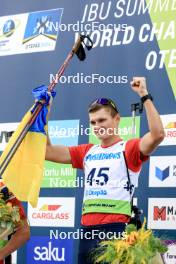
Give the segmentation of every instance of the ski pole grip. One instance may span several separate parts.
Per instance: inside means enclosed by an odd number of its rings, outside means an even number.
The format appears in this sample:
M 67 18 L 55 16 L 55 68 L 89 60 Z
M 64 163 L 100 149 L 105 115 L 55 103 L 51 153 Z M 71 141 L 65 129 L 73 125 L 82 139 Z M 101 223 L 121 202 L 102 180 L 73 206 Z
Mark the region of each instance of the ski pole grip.
M 135 104 L 131 104 L 131 112 L 136 112 L 137 108 L 138 110 L 138 105 L 140 104 L 136 103 L 133 103 Z
M 72 52 L 75 53 L 77 52 L 81 44 L 82 40 L 80 36 L 79 36 L 72 49 Z

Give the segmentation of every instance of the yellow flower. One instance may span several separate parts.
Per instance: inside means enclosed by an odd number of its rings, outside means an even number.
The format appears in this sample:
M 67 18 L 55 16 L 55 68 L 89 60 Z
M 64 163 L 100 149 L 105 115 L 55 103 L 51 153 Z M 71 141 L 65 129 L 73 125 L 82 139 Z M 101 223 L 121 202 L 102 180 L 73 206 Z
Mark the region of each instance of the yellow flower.
M 139 236 L 139 233 L 136 231 L 132 231 L 128 236 L 126 239 L 126 243 L 127 242 L 131 245 L 135 243 Z
M 132 227 L 127 228 L 126 231 L 127 234 L 126 237 L 120 240 L 107 241 L 100 244 L 105 246 L 103 254 L 100 255 L 102 256 L 97 256 L 96 261 L 98 260 L 98 263 L 102 263 L 102 261 L 109 262 L 111 259 L 111 263 L 114 264 L 120 263 L 125 264 L 132 264 L 137 263 L 144 264 L 148 264 L 153 256 L 158 252 L 158 253 L 162 253 L 167 251 L 167 247 L 164 246 L 160 240 L 153 235 L 152 230 L 145 230 L 146 223 L 146 219 L 144 219 L 144 224 L 143 222 L 142 228 L 137 231 Z M 153 241 L 157 241 L 157 243 L 153 243 Z M 131 231 L 134 230 L 136 231 Z

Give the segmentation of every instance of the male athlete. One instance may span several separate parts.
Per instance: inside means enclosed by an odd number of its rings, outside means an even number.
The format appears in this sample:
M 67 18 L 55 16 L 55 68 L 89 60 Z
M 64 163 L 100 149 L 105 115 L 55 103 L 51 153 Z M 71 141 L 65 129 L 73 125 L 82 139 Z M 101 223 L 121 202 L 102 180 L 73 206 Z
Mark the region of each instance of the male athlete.
M 94 132 L 101 142 L 100 145 L 86 144 L 72 147 L 68 147 L 60 145 L 52 145 L 48 139 L 46 154 L 46 159 L 55 162 L 67 164 L 72 164 L 73 168 L 83 169 L 85 176 L 85 185 L 81 223 L 84 230 L 84 233 L 97 230 L 106 234 L 109 232 L 122 232 L 130 219 L 131 212 L 130 195 L 128 186 L 127 167 L 131 182 L 130 188 L 134 189 L 137 183 L 142 164 L 161 142 L 164 138 L 164 129 L 159 115 L 152 101 L 152 96 L 148 93 L 145 77 L 134 77 L 131 83 L 132 90 L 139 95 L 145 108 L 148 122 L 149 132 L 139 139 L 131 139 L 124 143 L 117 133 L 117 129 L 120 121 L 120 115 L 116 106 L 112 100 L 104 98 L 100 98 L 94 101 L 89 107 L 89 119 Z M 80 241 L 78 264 L 94 263 L 87 257 L 90 250 L 94 248 L 99 240 L 92 237 L 92 239 L 84 239 Z

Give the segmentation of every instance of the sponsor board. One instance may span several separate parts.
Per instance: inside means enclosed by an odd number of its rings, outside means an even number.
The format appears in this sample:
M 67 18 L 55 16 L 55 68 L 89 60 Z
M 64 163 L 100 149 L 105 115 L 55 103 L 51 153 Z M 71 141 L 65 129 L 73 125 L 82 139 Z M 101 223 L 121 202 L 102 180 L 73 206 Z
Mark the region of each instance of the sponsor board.
M 80 180 L 76 178 L 76 171 L 78 170 L 72 168 L 72 165 L 68 164 L 60 164 L 52 162 L 45 161 L 44 171 L 44 175 L 42 183 L 42 187 L 48 188 L 59 187 L 63 188 L 68 187 L 77 187 L 81 185 Z M 52 144 L 60 144 L 68 146 L 78 145 L 79 129 L 79 120 L 64 120 L 60 121 L 48 121 L 49 133 Z M 15 131 L 20 123 L 0 123 L 0 152 L 4 151 L 5 148 L 10 138 L 8 132 Z
M 62 240 L 56 239 L 50 239 L 49 237 L 45 236 L 32 236 L 27 244 L 27 264 L 31 264 L 54 263 L 61 263 L 72 264 L 73 262 L 72 257 L 73 259 L 73 240 L 71 239 L 66 239 Z
M 0 151 L 4 151 L 5 148 L 10 138 L 9 137 L 8 132 L 11 132 L 16 130 L 19 123 L 0 123 Z
M 36 208 L 33 208 L 29 203 L 28 206 L 28 218 L 31 226 L 35 226 L 56 227 L 74 227 L 75 217 L 75 198 L 73 197 L 41 197 L 43 198 L 39 198 L 38 203 Z
M 48 188 L 59 187 L 63 188 L 68 187 L 78 187 L 76 186 L 80 184 L 76 182 L 76 172 L 77 170 L 72 168 L 72 165 L 68 164 L 61 164 L 53 162 L 47 161 L 45 161 L 44 174 L 44 175 L 42 183 L 42 187 Z M 63 120 L 61 121 L 49 121 L 48 127 L 49 131 L 49 136 L 51 141 L 53 145 L 59 144 L 67 146 L 71 146 L 78 145 L 79 129 L 79 120 Z
M 17 14 L 12 16 L 8 16 L 0 17 L 0 56 L 24 53 L 40 52 L 45 51 L 50 51 L 55 49 L 58 33 L 62 15 L 63 11 L 62 7 L 57 9 L 47 10 L 21 14 Z
M 148 201 L 148 228 L 155 229 L 176 229 L 176 198 L 149 198 Z
M 176 156 L 153 156 L 151 157 L 150 158 L 149 177 L 149 187 L 176 187 Z
M 16 15 L 0 17 L 0 56 L 2 56 L 20 53 L 20 49 L 23 49 L 22 45 L 23 35 L 24 37 L 25 26 L 27 22 L 27 14 L 18 14 L 20 15 Z
M 176 145 L 176 114 L 171 114 L 167 115 L 162 115 L 160 116 L 164 127 L 165 133 L 165 137 L 163 141 L 161 142 L 160 146 L 171 145 Z

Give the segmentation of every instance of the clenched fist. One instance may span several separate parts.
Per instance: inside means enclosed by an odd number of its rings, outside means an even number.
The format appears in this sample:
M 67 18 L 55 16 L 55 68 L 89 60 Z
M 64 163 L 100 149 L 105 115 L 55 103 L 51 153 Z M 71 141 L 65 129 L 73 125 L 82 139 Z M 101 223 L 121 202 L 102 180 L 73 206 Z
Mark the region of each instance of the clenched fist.
M 146 83 L 146 81 L 145 77 L 133 77 L 133 80 L 130 82 L 131 84 L 132 89 L 141 97 L 142 97 L 148 94 Z

